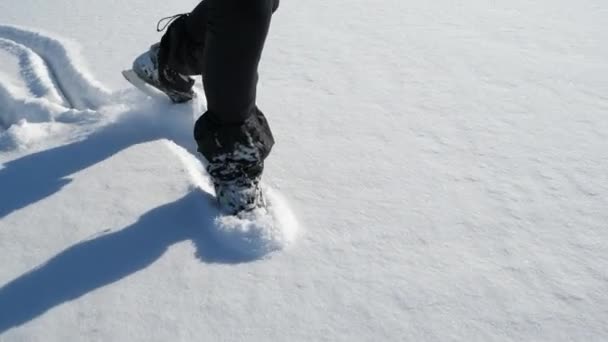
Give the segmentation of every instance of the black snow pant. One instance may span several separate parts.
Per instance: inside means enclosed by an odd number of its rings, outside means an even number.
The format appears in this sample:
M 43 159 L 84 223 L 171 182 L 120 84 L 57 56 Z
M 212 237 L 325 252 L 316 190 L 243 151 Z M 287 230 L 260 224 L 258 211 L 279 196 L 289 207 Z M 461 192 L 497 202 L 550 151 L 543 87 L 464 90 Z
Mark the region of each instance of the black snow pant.
M 270 128 L 265 117 L 256 105 L 256 91 L 258 79 L 258 67 L 273 13 L 278 8 L 279 0 L 204 0 L 193 11 L 178 18 L 169 27 L 161 41 L 159 59 L 163 59 L 171 69 L 185 75 L 202 75 L 208 109 L 195 124 L 194 135 L 199 150 L 209 163 L 207 168 L 214 181 L 229 181 L 239 178 L 259 179 L 263 170 L 263 162 L 270 152 L 274 142 Z

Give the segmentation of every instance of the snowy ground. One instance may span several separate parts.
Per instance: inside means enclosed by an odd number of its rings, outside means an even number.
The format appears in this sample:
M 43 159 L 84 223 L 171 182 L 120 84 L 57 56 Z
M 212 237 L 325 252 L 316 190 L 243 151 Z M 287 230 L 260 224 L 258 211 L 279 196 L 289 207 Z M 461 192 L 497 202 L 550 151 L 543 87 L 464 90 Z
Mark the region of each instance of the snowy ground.
M 294 211 L 299 223 L 288 222 L 279 252 L 242 255 L 232 237 L 218 235 L 211 191 L 195 154 L 191 134 L 192 120 L 201 113 L 203 103 L 175 106 L 143 96 L 123 82 L 119 71 L 158 37 L 153 27 L 159 17 L 189 10 L 197 1 L 181 0 L 148 5 L 150 1 L 22 0 L 0 4 L 0 341 L 450 341 L 608 341 L 608 44 L 608 4 L 601 0 L 518 0 L 502 3 L 474 0 L 468 2 L 395 0 L 284 1 L 275 18 L 262 65 L 259 104 L 270 119 L 278 144 L 267 164 L 266 184 L 275 190 L 282 217 Z

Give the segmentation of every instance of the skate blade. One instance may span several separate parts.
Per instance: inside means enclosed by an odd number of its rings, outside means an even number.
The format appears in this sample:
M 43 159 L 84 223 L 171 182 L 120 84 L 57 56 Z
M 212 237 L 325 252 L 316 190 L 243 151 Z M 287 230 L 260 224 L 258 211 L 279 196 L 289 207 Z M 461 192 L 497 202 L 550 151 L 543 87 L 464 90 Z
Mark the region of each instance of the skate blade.
M 123 70 L 122 73 L 123 77 L 130 83 L 146 95 L 153 98 L 170 100 L 164 93 L 142 80 L 131 68 L 127 70 Z

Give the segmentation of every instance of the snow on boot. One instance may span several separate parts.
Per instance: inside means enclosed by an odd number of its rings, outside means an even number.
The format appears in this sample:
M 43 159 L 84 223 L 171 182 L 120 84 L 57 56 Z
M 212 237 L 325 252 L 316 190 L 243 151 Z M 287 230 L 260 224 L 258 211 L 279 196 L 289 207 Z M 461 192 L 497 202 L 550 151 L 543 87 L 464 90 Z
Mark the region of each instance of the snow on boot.
M 192 89 L 195 81 L 190 77 L 178 73 L 167 66 L 159 62 L 160 42 L 151 46 L 149 50 L 135 59 L 132 69 L 139 78 L 149 85 L 163 92 L 175 103 L 181 103 L 189 101 L 195 97 L 195 93 Z
M 253 179 L 242 177 L 238 179 L 227 181 L 214 181 L 217 201 L 220 208 L 223 212 L 229 215 L 237 215 L 241 213 L 245 213 L 250 212 L 256 209 L 266 209 L 266 205 L 260 184 L 260 176 Z

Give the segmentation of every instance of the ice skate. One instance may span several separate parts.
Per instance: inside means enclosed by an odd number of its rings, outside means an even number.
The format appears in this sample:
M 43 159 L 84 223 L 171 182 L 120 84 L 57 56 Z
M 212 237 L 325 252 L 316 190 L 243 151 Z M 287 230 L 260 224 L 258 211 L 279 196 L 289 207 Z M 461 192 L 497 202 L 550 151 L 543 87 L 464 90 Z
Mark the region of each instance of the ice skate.
M 180 74 L 167 66 L 160 63 L 158 58 L 160 47 L 159 43 L 151 46 L 149 50 L 136 58 L 133 64 L 132 70 L 123 71 L 123 76 L 131 83 L 149 95 L 152 95 L 150 91 L 143 86 L 140 81 L 160 91 L 165 94 L 175 103 L 183 103 L 191 100 L 196 96 L 192 88 L 195 80 L 188 76 Z

